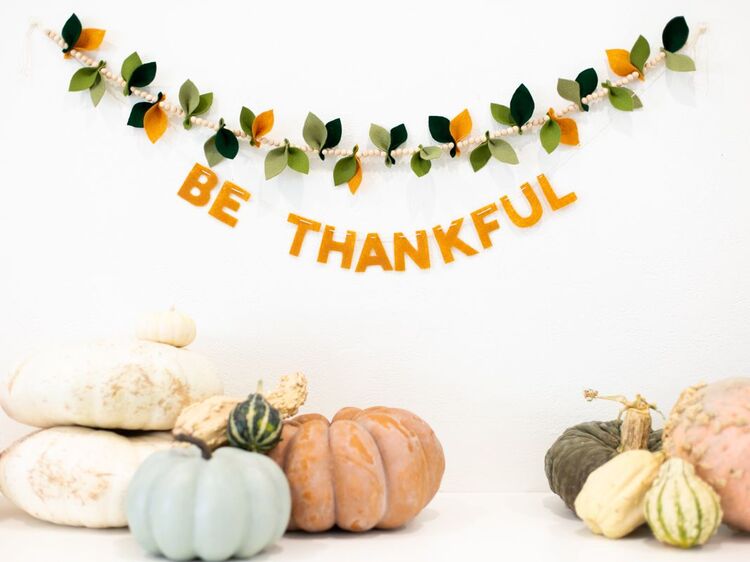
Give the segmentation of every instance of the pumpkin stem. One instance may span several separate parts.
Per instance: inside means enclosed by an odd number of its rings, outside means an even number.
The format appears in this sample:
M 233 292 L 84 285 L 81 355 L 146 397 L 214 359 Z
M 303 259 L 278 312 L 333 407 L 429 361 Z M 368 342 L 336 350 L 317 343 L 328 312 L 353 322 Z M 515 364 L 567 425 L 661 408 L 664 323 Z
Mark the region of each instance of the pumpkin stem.
M 263 396 L 263 383 L 262 379 L 258 381 L 256 389 L 256 394 Z
M 623 405 L 618 415 L 618 420 L 622 420 L 620 441 L 619 452 L 635 449 L 647 449 L 649 436 L 651 431 L 651 409 L 663 416 L 655 404 L 650 403 L 638 393 L 632 401 L 621 395 L 600 396 L 597 390 L 586 389 L 583 396 L 588 402 L 596 399 L 607 400 L 617 402 Z
M 183 442 L 191 444 L 199 448 L 201 452 L 202 458 L 209 461 L 212 457 L 211 449 L 209 447 L 203 440 L 188 434 L 181 433 L 174 436 L 174 439 L 179 442 Z

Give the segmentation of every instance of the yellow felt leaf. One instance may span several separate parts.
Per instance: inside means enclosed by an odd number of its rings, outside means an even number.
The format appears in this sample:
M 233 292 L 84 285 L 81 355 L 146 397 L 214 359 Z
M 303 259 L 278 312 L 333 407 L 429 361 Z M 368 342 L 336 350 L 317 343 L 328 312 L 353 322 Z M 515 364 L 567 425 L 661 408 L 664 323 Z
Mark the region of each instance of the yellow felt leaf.
M 148 109 L 144 115 L 143 122 L 144 128 L 150 141 L 154 143 L 161 137 L 166 130 L 168 122 L 168 118 L 165 112 L 161 108 L 157 102 L 152 107 Z
M 449 129 L 451 135 L 456 142 L 464 139 L 471 133 L 472 125 L 472 119 L 467 109 L 465 109 L 451 120 Z
M 611 49 L 606 51 L 608 61 L 611 68 L 614 73 L 620 76 L 626 76 L 633 72 L 638 72 L 637 68 L 631 64 L 629 51 L 622 49 Z
M 355 194 L 361 183 L 362 179 L 362 169 L 359 157 L 355 158 L 356 162 L 356 170 L 355 174 L 348 182 L 348 186 L 352 194 Z
M 579 139 L 577 125 L 574 119 L 566 118 L 555 119 L 561 130 L 561 134 L 560 141 L 562 144 L 575 146 L 579 144 Z
M 86 28 L 81 31 L 79 38 L 74 46 L 75 49 L 83 51 L 97 49 L 101 44 L 105 35 L 106 31 L 101 29 L 90 28 Z
M 274 117 L 273 110 L 269 110 L 259 114 L 252 123 L 252 134 L 256 142 L 256 146 L 260 146 L 258 140 L 271 131 L 274 124 Z

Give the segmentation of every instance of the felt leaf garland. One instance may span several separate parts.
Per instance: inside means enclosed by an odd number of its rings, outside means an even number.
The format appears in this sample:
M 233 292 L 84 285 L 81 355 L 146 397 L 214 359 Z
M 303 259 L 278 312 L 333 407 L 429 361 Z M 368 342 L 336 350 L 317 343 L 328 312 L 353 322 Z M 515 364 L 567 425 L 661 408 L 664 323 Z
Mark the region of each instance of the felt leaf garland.
M 613 107 L 622 111 L 631 111 L 642 107 L 642 103 L 636 94 L 631 90 L 627 88 L 613 86 L 609 80 L 605 82 L 601 85 L 608 90 L 608 98 Z
M 213 100 L 213 95 L 211 92 L 200 94 L 198 89 L 191 80 L 187 79 L 182 85 L 179 91 L 179 102 L 184 113 L 183 128 L 190 129 L 192 125 L 191 117 L 205 114 L 211 107 Z
M 662 40 L 663 46 L 662 50 L 666 56 L 665 64 L 668 69 L 679 72 L 686 72 L 695 71 L 695 63 L 688 55 L 675 53 L 679 50 L 686 44 L 689 34 L 689 29 L 686 21 L 683 16 L 678 16 L 669 21 L 662 32 Z
M 461 154 L 457 144 L 471 133 L 472 125 L 472 120 L 470 114 L 466 108 L 451 120 L 441 116 L 429 116 L 428 121 L 429 130 L 434 140 L 441 143 L 452 143 L 453 145 L 450 151 L 451 158 Z
M 100 61 L 96 67 L 85 67 L 76 71 L 71 78 L 69 85 L 69 91 L 73 92 L 78 91 L 89 90 L 90 96 L 94 106 L 97 106 L 103 95 L 106 90 L 106 85 L 101 75 L 101 70 L 106 65 L 105 61 Z
M 485 134 L 485 140 L 474 149 L 470 155 L 470 162 L 474 171 L 477 172 L 485 166 L 491 157 L 499 161 L 514 165 L 519 163 L 516 153 L 510 144 L 502 139 L 490 138 L 489 130 Z
M 298 148 L 292 147 L 287 139 L 284 139 L 284 145 L 269 151 L 265 159 L 264 166 L 266 180 L 270 179 L 278 175 L 287 167 L 302 174 L 307 174 L 309 171 L 309 160 L 306 153 Z
M 321 160 L 325 160 L 325 156 L 323 150 L 335 147 L 340 142 L 342 131 L 341 120 L 337 118 L 325 124 L 313 113 L 309 112 L 307 117 L 303 126 L 303 137 L 306 143 L 312 148 L 317 151 Z
M 126 81 L 123 92 L 126 96 L 131 95 L 131 87 L 142 88 L 149 85 L 154 79 L 156 74 L 157 68 L 156 62 L 142 63 L 140 57 L 137 52 L 132 52 L 123 62 L 121 69 L 122 78 Z
M 273 110 L 268 110 L 261 113 L 257 116 L 248 108 L 243 106 L 240 115 L 240 125 L 242 129 L 250 139 L 250 144 L 256 147 L 260 147 L 260 139 L 272 130 L 274 123 L 274 115 Z
M 150 141 L 154 143 L 161 137 L 166 130 L 168 123 L 168 117 L 160 105 L 160 102 L 164 100 L 164 95 L 160 92 L 157 97 L 157 101 L 153 102 L 140 102 L 135 104 L 132 108 L 127 124 L 136 128 L 144 128 Z
M 237 137 L 231 130 L 227 129 L 223 118 L 219 120 L 219 130 L 204 143 L 204 151 L 208 164 L 212 167 L 219 163 L 223 158 L 234 159 L 238 153 L 239 149 L 239 143 Z
M 347 182 L 351 194 L 355 194 L 361 183 L 362 177 L 362 171 L 361 162 L 358 156 L 358 146 L 355 144 L 352 154 L 338 160 L 334 168 L 333 174 L 334 178 L 334 184 L 337 186 Z
M 410 163 L 412 171 L 419 177 L 426 175 L 430 170 L 432 165 L 431 160 L 437 159 L 442 155 L 442 151 L 440 147 L 434 146 L 423 147 L 422 145 L 419 145 L 419 150 L 413 154 Z
M 505 125 L 521 127 L 526 124 L 533 114 L 535 106 L 533 98 L 525 85 L 521 83 L 515 91 L 513 95 L 509 106 L 493 103 L 491 105 L 491 112 L 494 119 L 498 122 Z
M 557 89 L 558 93 L 562 98 L 577 104 L 580 109 L 584 111 L 590 110 L 588 104 L 583 103 L 582 99 L 593 93 L 596 89 L 598 81 L 598 77 L 596 71 L 592 68 L 588 68 L 578 74 L 575 80 L 570 80 L 562 78 L 558 79 Z
M 385 160 L 386 167 L 390 167 L 397 162 L 391 153 L 400 146 L 407 140 L 408 134 L 404 124 L 400 124 L 394 127 L 389 131 L 379 125 L 371 124 L 369 135 L 370 139 L 377 148 L 386 153 Z
M 82 28 L 82 24 L 76 14 L 72 14 L 65 23 L 61 32 L 61 35 L 67 46 L 62 50 L 66 57 L 70 57 L 69 52 L 73 49 L 81 51 L 87 51 L 96 50 L 101 44 L 105 35 L 106 31 L 101 29 L 91 28 Z

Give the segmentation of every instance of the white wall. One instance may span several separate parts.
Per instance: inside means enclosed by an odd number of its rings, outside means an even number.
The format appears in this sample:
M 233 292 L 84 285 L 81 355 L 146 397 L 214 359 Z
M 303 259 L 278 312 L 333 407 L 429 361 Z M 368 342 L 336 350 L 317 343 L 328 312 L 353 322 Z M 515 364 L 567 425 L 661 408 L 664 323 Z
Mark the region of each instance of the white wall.
M 606 2 L 564 8 L 557 2 L 431 2 L 421 7 L 404 2 L 350 3 L 224 3 L 108 3 L 80 0 L 73 5 L 31 1 L 4 6 L 0 46 L 3 176 L 0 210 L 0 369 L 45 343 L 129 333 L 138 313 L 175 304 L 194 315 L 200 331 L 195 347 L 218 361 L 231 393 L 247 392 L 257 380 L 301 369 L 312 380 L 308 411 L 334 412 L 338 406 L 384 404 L 408 407 L 432 423 L 448 453 L 445 490 L 524 490 L 545 488 L 542 455 L 557 434 L 573 422 L 614 416 L 615 406 L 584 403 L 581 389 L 644 394 L 667 410 L 683 386 L 699 379 L 748 374 L 750 336 L 748 139 L 745 97 L 748 9 L 739 3 L 685 1 L 627 2 L 626 13 L 614 13 Z M 371 163 L 357 197 L 332 187 L 330 166 L 314 163 L 309 178 L 288 174 L 270 183 L 262 180 L 262 156 L 248 151 L 216 171 L 254 193 L 233 231 L 176 197 L 176 191 L 194 161 L 201 161 L 205 130 L 183 131 L 176 121 L 155 148 L 141 132 L 125 126 L 131 102 L 110 94 L 93 110 L 86 95 L 65 92 L 75 67 L 41 34 L 25 35 L 30 18 L 59 29 L 72 7 L 88 25 L 108 28 L 104 56 L 115 69 L 132 49 L 159 63 L 158 84 L 174 100 L 185 77 L 217 95 L 212 115 L 235 123 L 240 105 L 276 109 L 276 136 L 298 138 L 307 111 L 345 121 L 344 145 L 364 144 L 370 121 L 389 126 L 405 121 L 412 138 L 428 141 L 427 114 L 453 115 L 468 106 L 478 133 L 492 126 L 488 103 L 506 101 L 521 80 L 529 86 L 540 110 L 563 104 L 555 92 L 556 79 L 592 65 L 606 77 L 604 48 L 629 47 L 640 32 L 658 46 L 663 25 L 676 14 L 711 25 L 695 52 L 699 73 L 653 77 L 637 87 L 646 108 L 628 116 L 601 105 L 578 120 L 583 146 L 544 156 L 537 142 L 516 142 L 523 163 L 515 168 L 495 164 L 475 175 L 467 163 L 439 162 L 428 177 L 418 180 L 402 162 L 393 172 Z M 286 254 L 295 229 L 285 221 L 290 211 L 356 231 L 407 232 L 448 222 L 506 194 L 520 202 L 518 186 L 544 172 L 560 191 L 576 190 L 579 201 L 524 232 L 504 224 L 491 250 L 422 272 L 359 274 L 315 263 L 312 244 L 297 259 Z M 3 417 L 0 421 L 0 447 L 29 430 Z

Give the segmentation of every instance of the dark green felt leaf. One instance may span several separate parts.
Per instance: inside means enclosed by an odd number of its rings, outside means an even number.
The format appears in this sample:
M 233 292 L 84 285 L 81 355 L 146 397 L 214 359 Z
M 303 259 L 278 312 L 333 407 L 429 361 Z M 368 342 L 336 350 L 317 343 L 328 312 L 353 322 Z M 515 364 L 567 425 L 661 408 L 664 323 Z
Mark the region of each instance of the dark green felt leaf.
M 523 83 L 516 90 L 513 95 L 510 104 L 510 112 L 513 119 L 519 127 L 525 124 L 532 116 L 535 106 L 534 101 L 529 91 Z
M 337 186 L 349 181 L 356 173 L 357 164 L 354 156 L 347 156 L 338 160 L 333 170 L 334 184 Z
M 511 114 L 510 108 L 506 106 L 501 104 L 491 103 L 491 113 L 494 119 L 499 123 L 506 125 L 512 126 L 517 125 L 513 118 Z
M 82 30 L 82 24 L 74 12 L 67 20 L 62 29 L 61 35 L 67 46 L 63 50 L 64 54 L 68 52 L 73 48 L 80 37 Z
M 147 102 L 139 102 L 132 107 L 130 115 L 128 120 L 127 125 L 138 128 L 143 128 L 143 122 L 145 114 L 152 106 L 154 104 Z
M 337 118 L 326 123 L 327 137 L 322 149 L 332 148 L 338 145 L 342 136 L 342 124 L 340 118 Z
M 128 82 L 129 86 L 140 88 L 147 86 L 153 81 L 156 75 L 157 67 L 156 62 L 148 62 L 137 67 L 133 72 Z
M 454 140 L 450 132 L 450 120 L 443 116 L 433 116 L 428 116 L 428 123 L 430 134 L 435 141 L 441 143 L 452 143 Z
M 580 87 L 580 94 L 582 98 L 591 94 L 596 90 L 598 82 L 598 76 L 596 72 L 593 68 L 587 68 L 577 75 L 576 80 Z M 582 107 L 585 111 L 589 111 L 589 105 L 582 103 Z
M 98 105 L 106 91 L 106 84 L 102 77 L 97 72 L 97 76 L 94 82 L 94 84 L 89 90 L 91 99 L 94 106 L 98 106 Z
M 236 136 L 231 131 L 224 127 L 222 127 L 217 132 L 215 136 L 215 143 L 217 151 L 224 157 L 230 159 L 234 159 L 239 151 L 239 144 Z
M 417 177 L 421 177 L 427 174 L 430 170 L 432 165 L 430 161 L 422 158 L 420 153 L 418 152 L 413 154 L 410 161 L 410 167 Z
M 215 144 L 216 135 L 212 135 L 204 144 L 204 152 L 207 161 L 210 167 L 213 167 L 223 160 L 223 157 L 218 151 Z
M 76 71 L 71 78 L 69 85 L 69 91 L 73 92 L 86 90 L 92 87 L 99 74 L 98 68 L 94 67 L 85 67 Z
M 665 50 L 674 53 L 683 47 L 688 39 L 689 29 L 685 19 L 683 16 L 678 16 L 670 20 L 665 27 L 662 34 L 662 42 Z
M 407 130 L 404 124 L 399 124 L 391 129 L 390 134 L 391 141 L 388 150 L 389 153 L 397 148 L 403 144 L 407 139 L 408 135 Z
M 491 157 L 491 153 L 487 141 L 477 146 L 470 154 L 470 163 L 475 173 L 485 166 Z

